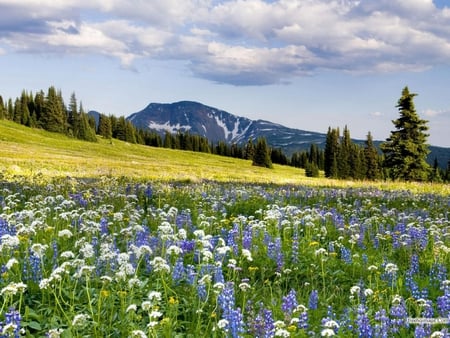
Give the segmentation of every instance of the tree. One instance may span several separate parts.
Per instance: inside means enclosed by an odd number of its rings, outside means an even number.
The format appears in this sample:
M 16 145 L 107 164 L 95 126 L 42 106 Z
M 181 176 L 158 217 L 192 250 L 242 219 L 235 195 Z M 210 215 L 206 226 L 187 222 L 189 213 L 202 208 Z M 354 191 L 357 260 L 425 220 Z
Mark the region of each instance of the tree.
M 393 180 L 418 181 L 423 181 L 428 179 L 430 168 L 426 161 L 427 154 L 429 153 L 428 146 L 426 143 L 428 134 L 424 133 L 428 130 L 427 121 L 421 119 L 415 110 L 413 99 L 417 94 L 410 93 L 407 86 L 402 90 L 402 95 L 398 102 L 397 107 L 399 109 L 400 117 L 392 121 L 396 129 L 390 135 L 385 142 L 381 144 L 381 149 L 385 155 L 385 159 L 383 165 L 388 169 L 389 175 Z
M 379 165 L 379 156 L 376 148 L 374 145 L 372 136 L 370 132 L 369 132 L 366 139 L 365 144 L 364 153 L 366 165 L 366 170 L 365 177 L 370 180 L 376 180 L 381 178 L 381 171 Z
M 104 138 L 110 140 L 112 137 L 112 125 L 111 118 L 103 114 L 99 114 L 99 119 L 98 134 Z
M 324 165 L 325 177 L 332 178 L 338 178 L 338 171 L 337 162 L 339 147 L 339 129 L 332 129 L 329 127 L 326 138 L 326 142 L 324 152 Z
M 259 166 L 268 168 L 272 168 L 272 164 L 271 160 L 270 151 L 267 145 L 266 139 L 263 137 L 259 137 L 257 141 L 253 158 L 253 163 L 251 163 L 255 166 Z
M 63 101 L 61 93 L 56 91 L 56 90 L 53 86 L 48 89 L 47 95 L 44 101 L 44 104 L 40 121 L 41 126 L 45 129 L 49 131 L 54 132 L 65 133 L 66 129 L 66 115 Z

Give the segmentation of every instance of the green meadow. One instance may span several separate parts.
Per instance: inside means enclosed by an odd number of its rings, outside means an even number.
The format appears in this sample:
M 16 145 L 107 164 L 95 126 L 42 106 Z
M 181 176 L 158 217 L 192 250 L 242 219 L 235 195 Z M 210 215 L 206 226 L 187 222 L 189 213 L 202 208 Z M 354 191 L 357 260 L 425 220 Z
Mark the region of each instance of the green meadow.
M 331 336 L 344 337 L 449 337 L 450 309 L 450 187 L 442 184 L 329 180 L 324 178 L 307 178 L 301 169 L 276 165 L 271 169 L 256 167 L 247 161 L 207 154 L 148 147 L 101 139 L 96 143 L 74 140 L 61 135 L 24 127 L 8 121 L 0 122 L 0 337 L 80 338 L 85 337 L 191 338 L 198 337 L 236 338 L 309 337 Z

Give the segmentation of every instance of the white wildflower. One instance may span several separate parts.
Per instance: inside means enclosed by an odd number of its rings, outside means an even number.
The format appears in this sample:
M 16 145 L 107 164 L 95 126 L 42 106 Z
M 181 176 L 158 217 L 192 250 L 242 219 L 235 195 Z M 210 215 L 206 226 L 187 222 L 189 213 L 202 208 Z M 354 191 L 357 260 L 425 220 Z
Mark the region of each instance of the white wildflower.
M 65 251 L 63 252 L 59 255 L 63 258 L 67 259 L 71 259 L 75 257 L 75 254 L 71 251 Z
M 153 306 L 151 302 L 149 301 L 143 301 L 141 305 L 142 310 L 147 311 L 149 311 L 152 307 Z
M 157 319 L 161 317 L 163 314 L 159 311 L 155 310 L 153 311 L 149 314 L 149 318 L 153 319 Z
M 321 335 L 322 337 L 326 337 L 335 336 L 335 334 L 334 330 L 327 328 L 321 331 Z
M 199 285 L 203 285 L 211 283 L 212 279 L 212 276 L 208 274 L 205 274 L 198 282 Z
M 239 284 L 239 288 L 243 291 L 245 292 L 246 291 L 250 289 L 251 288 L 250 284 L 246 283 L 247 282 L 243 282 Z
M 137 310 L 137 306 L 136 304 L 132 304 L 128 306 L 126 310 L 126 313 L 131 312 L 136 312 Z
M 242 249 L 242 254 L 245 259 L 247 259 L 247 261 L 253 261 L 252 255 L 250 251 L 247 249 Z
M 359 295 L 360 291 L 360 287 L 358 286 L 353 286 L 350 288 L 350 292 L 353 296 L 355 294 Z
M 47 332 L 46 336 L 49 338 L 59 338 L 64 331 L 63 329 L 59 328 L 55 329 L 51 329 Z
M 155 291 L 150 291 L 148 297 L 149 300 L 154 303 L 158 303 L 162 299 L 162 295 L 161 292 Z
M 70 238 L 74 235 L 73 234 L 69 229 L 64 229 L 58 232 L 58 237 L 65 238 Z
M 285 329 L 280 328 L 275 331 L 275 336 L 278 337 L 290 337 L 290 332 Z
M 367 269 L 370 271 L 374 271 L 378 270 L 378 267 L 374 265 L 370 265 Z
M 228 320 L 224 319 L 222 319 L 218 321 L 217 325 L 219 329 L 225 329 L 228 325 L 229 324 Z
M 392 263 L 387 263 L 385 267 L 385 271 L 389 274 L 393 274 L 397 272 L 398 270 L 398 268 L 396 264 Z
M 159 257 L 155 257 L 150 263 L 152 265 L 155 272 L 160 272 L 158 271 L 170 273 L 170 266 L 169 266 L 164 258 L 157 256 Z
M 39 243 L 36 243 L 32 245 L 31 250 L 37 257 L 42 258 L 45 252 L 48 248 L 48 245 L 44 245 Z
M 18 264 L 18 260 L 16 258 L 13 258 L 9 259 L 7 263 L 5 265 L 6 269 L 9 270 L 15 265 Z
M 75 315 L 72 321 L 72 326 L 78 327 L 82 327 L 86 325 L 90 317 L 88 315 L 84 314 L 79 314 Z
M 130 278 L 128 282 L 128 285 L 130 289 L 136 287 L 140 287 L 142 284 L 142 282 L 137 278 Z
M 328 322 L 327 320 L 323 326 L 326 328 L 339 328 L 339 324 L 336 321 L 332 320 L 328 320 Z
M 323 248 L 320 248 L 315 251 L 315 256 L 317 256 L 328 255 L 328 254 L 327 250 Z
M 176 256 L 180 255 L 183 252 L 181 248 L 175 245 L 171 245 L 167 250 L 167 252 L 169 255 L 173 255 L 172 254 Z
M 374 291 L 372 289 L 368 288 L 364 290 L 364 295 L 367 297 L 373 295 Z
M 146 333 L 140 330 L 133 330 L 131 333 L 130 337 L 133 338 L 147 338 L 147 337 Z
M 9 249 L 13 249 L 18 246 L 19 246 L 20 242 L 18 237 L 16 236 L 12 236 L 8 234 L 6 234 L 2 236 L 0 242 L 1 244 L 0 249 L 4 249 L 2 248 Z
M 84 243 L 83 247 L 80 250 L 80 251 L 83 255 L 84 258 L 89 258 L 93 257 L 95 253 L 92 244 L 88 243 Z

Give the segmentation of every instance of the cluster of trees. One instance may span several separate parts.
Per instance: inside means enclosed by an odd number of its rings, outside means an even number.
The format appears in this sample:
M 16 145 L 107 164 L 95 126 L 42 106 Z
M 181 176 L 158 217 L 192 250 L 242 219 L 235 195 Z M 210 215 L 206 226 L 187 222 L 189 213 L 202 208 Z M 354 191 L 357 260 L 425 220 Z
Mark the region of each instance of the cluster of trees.
M 46 94 L 42 91 L 37 92 L 34 96 L 31 92 L 22 91 L 21 96 L 16 98 L 14 102 L 10 99 L 5 103 L 0 95 L 0 119 L 8 119 L 26 126 L 36 128 L 41 128 L 53 132 L 62 133 L 75 138 L 90 141 L 96 141 L 95 121 L 83 110 L 82 104 L 78 105 L 75 94 L 72 94 L 68 107 L 65 106 L 61 91 L 57 91 L 53 86 L 48 89 Z
M 163 138 L 157 133 L 136 128 L 131 122 L 123 117 L 109 116 L 99 113 L 98 120 L 84 111 L 82 104 L 78 104 L 75 94 L 71 95 L 69 105 L 65 105 L 61 92 L 52 86 L 46 93 L 40 91 L 34 95 L 25 91 L 14 101 L 10 98 L 6 103 L 0 95 L 0 119 L 8 119 L 27 126 L 65 134 L 71 137 L 93 142 L 97 141 L 97 135 L 109 140 L 116 139 L 132 143 L 158 147 L 209 153 L 225 156 L 252 160 L 253 165 L 271 168 L 273 163 L 304 168 L 307 176 L 317 177 L 322 170 L 328 178 L 368 180 L 388 179 L 412 181 L 450 181 L 450 160 L 446 171 L 441 170 L 436 160 L 433 168 L 426 163 L 428 148 L 426 142 L 427 121 L 420 119 L 415 110 L 413 100 L 415 94 L 410 94 L 407 86 L 403 89 L 401 97 L 398 102 L 400 117 L 393 122 L 396 129 L 381 147 L 381 153 L 377 150 L 369 131 L 364 146 L 354 143 L 351 139 L 349 130 L 346 126 L 341 137 L 339 128 L 329 128 L 326 137 L 325 149 L 321 149 L 313 143 L 309 150 L 294 153 L 289 160 L 281 149 L 271 148 L 263 137 L 256 140 L 249 139 L 245 145 L 229 144 L 221 141 L 214 144 L 204 137 L 186 132 L 178 132 L 174 134 L 166 132 Z

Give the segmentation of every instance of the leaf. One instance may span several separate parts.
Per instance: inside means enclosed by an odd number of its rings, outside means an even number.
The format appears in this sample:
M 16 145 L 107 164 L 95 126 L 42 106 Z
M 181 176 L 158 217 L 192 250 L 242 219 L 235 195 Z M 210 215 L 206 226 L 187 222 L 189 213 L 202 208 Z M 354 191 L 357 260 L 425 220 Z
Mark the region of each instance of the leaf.
M 34 321 L 30 321 L 32 322 L 28 322 L 26 326 L 27 326 L 32 329 L 37 330 L 42 330 L 42 329 L 41 325 L 38 322 Z

